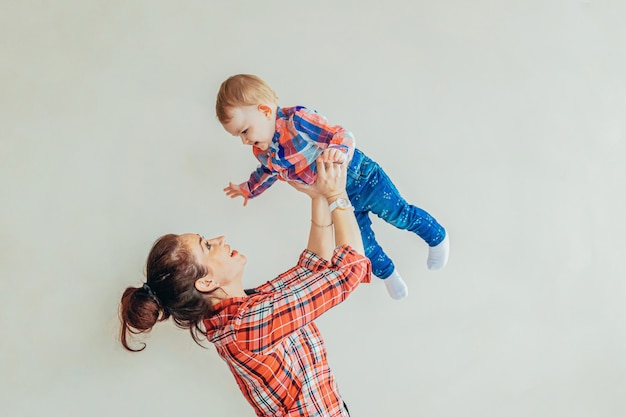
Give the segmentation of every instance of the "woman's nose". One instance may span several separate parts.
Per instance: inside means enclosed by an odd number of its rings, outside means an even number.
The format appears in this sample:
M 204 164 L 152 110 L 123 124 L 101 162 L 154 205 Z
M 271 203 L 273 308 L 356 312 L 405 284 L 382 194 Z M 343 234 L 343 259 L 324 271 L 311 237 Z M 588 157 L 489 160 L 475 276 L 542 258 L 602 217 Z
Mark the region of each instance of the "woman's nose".
M 225 237 L 223 236 L 218 236 L 220 237 L 213 238 L 209 240 L 209 243 L 212 245 L 221 246 L 223 245 L 225 241 Z

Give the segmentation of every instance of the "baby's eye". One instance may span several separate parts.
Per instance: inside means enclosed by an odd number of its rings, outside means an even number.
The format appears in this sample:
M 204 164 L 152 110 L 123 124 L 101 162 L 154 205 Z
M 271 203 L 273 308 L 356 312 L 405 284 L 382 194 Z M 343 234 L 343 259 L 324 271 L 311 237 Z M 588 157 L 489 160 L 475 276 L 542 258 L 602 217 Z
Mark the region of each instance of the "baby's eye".
M 246 129 L 241 132 L 242 134 L 246 134 L 248 130 L 249 129 Z

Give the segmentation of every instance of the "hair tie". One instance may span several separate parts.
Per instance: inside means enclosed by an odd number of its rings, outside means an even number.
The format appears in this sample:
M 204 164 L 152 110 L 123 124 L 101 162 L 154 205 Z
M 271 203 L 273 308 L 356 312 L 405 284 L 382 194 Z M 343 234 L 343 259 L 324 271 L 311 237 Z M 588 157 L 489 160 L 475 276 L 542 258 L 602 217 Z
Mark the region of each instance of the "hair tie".
M 143 283 L 142 289 L 148 293 L 151 296 L 155 298 L 156 298 L 156 295 L 147 283 Z

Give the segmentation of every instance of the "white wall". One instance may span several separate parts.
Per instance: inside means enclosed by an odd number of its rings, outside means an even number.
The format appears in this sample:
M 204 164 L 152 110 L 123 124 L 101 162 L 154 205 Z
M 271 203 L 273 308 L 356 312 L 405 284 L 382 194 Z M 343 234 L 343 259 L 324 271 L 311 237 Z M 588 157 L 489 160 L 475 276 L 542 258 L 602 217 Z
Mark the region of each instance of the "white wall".
M 282 183 L 245 208 L 220 191 L 230 181 L 243 181 L 256 164 L 249 149 L 223 131 L 214 116 L 214 96 L 221 81 L 233 73 L 247 72 L 261 75 L 276 89 L 283 105 L 307 104 L 356 133 L 359 145 L 386 169 L 406 198 L 432 212 L 449 231 L 452 243 L 450 263 L 442 272 L 428 272 L 425 266 L 427 247 L 418 237 L 375 221 L 376 232 L 411 287 L 408 300 L 391 301 L 381 281 L 362 287 L 345 303 L 319 320 L 341 390 L 354 416 L 609 417 L 626 415 L 625 235 L 626 77 L 626 5 L 623 1 L 503 0 L 258 2 L 254 1 L 98 1 L 3 1 L 0 5 L 0 307 L 0 408 L 2 416 L 253 416 L 230 374 L 211 346 L 205 351 L 170 323 L 155 327 L 144 353 L 127 354 L 117 342 L 117 306 L 124 287 L 142 283 L 145 258 L 152 242 L 163 233 L 199 232 L 211 237 L 222 234 L 249 259 L 245 280 L 253 286 L 290 267 L 305 244 L 309 218 L 307 199 Z

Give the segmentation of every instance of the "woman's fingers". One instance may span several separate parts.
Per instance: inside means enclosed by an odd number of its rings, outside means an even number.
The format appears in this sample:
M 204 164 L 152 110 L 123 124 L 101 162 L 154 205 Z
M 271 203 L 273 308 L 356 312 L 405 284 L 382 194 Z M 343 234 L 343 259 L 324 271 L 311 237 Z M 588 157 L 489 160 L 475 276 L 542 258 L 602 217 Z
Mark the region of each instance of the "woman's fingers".
M 322 176 L 325 171 L 326 165 L 326 164 L 324 155 L 321 155 L 321 156 L 317 158 L 316 162 L 318 174 L 318 176 L 321 172 Z
M 321 156 L 317 160 L 317 174 L 318 178 L 316 184 L 319 189 L 320 193 L 328 197 L 345 191 L 346 175 L 346 164 L 338 164 Z

